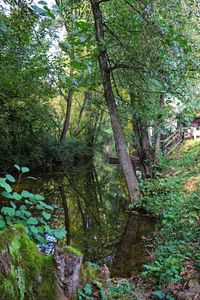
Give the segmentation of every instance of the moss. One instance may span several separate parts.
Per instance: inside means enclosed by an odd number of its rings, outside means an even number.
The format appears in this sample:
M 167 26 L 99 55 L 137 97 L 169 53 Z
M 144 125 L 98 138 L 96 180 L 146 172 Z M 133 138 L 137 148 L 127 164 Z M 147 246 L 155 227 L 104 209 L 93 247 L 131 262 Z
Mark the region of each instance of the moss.
M 0 270 L 0 290 L 1 300 L 8 300 L 41 300 L 45 299 L 52 300 L 56 300 L 56 288 L 54 284 L 55 278 L 54 274 L 55 268 L 53 256 L 50 255 L 44 256 L 38 252 L 38 247 L 27 237 L 24 226 L 19 225 L 16 225 L 9 227 L 0 233 L 0 248 L 1 262 L 3 259 L 2 267 Z
M 42 264 L 42 271 L 41 275 L 42 283 L 39 287 L 37 298 L 37 300 L 42 300 L 46 299 L 51 300 L 56 300 L 57 298 L 56 293 L 55 278 L 54 273 L 55 275 L 55 263 L 53 255 L 47 255 L 49 256 L 44 256 L 44 258 Z
M 98 267 L 94 267 L 92 263 L 88 262 L 85 262 L 81 267 L 81 284 L 83 288 L 85 286 L 87 282 L 93 282 L 95 280 L 99 279 L 100 276 L 101 278 L 100 269 Z
M 62 251 L 63 253 L 67 252 L 65 253 L 70 253 L 77 256 L 83 257 L 83 253 L 78 249 L 74 247 L 70 246 L 65 246 L 63 248 L 62 246 Z

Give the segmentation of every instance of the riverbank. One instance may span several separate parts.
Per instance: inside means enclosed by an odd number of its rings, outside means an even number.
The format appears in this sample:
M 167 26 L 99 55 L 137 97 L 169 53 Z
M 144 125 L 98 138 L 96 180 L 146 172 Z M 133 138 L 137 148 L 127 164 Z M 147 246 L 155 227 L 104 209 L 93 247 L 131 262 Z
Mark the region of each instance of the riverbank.
M 157 299 L 165 299 L 172 300 L 179 299 L 183 300 L 200 299 L 200 258 L 199 229 L 200 221 L 199 217 L 200 205 L 199 193 L 200 191 L 200 145 L 198 142 L 188 141 L 181 145 L 170 157 L 162 157 L 160 160 L 159 171 L 156 179 L 144 181 L 141 185 L 142 191 L 142 196 L 140 200 L 131 207 L 134 211 L 141 207 L 148 213 L 156 217 L 158 221 L 154 242 L 150 254 L 152 261 L 151 263 L 143 266 L 143 270 L 140 274 L 135 275 L 128 279 L 116 278 L 111 279 L 109 287 L 105 288 L 106 297 L 92 298 L 95 299 L 130 299 L 134 300 Z M 85 296 L 79 299 L 90 299 L 97 289 L 93 283 L 91 283 L 90 295 L 84 290 Z

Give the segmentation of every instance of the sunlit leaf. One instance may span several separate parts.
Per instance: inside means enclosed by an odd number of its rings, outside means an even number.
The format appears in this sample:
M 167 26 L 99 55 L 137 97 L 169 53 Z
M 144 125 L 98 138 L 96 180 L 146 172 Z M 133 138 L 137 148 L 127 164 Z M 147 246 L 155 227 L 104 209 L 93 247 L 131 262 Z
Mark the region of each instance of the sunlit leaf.
M 8 174 L 6 174 L 6 176 L 7 180 L 8 180 L 13 183 L 16 181 L 14 177 L 12 175 Z
M 21 169 L 22 173 L 26 173 L 30 171 L 30 169 L 26 167 L 21 167 Z
M 38 224 L 38 219 L 34 218 L 35 217 L 30 217 L 29 219 L 28 217 L 27 224 L 36 225 Z
M 44 211 L 43 210 L 42 214 L 45 219 L 48 220 L 51 218 L 51 214 L 48 213 Z
M 10 207 L 3 207 L 1 210 L 2 213 L 11 217 L 13 217 L 15 214 L 15 209 Z
M 12 194 L 11 194 L 6 191 L 4 191 L 0 194 L 3 194 L 1 195 L 9 199 L 13 199 L 14 198 Z

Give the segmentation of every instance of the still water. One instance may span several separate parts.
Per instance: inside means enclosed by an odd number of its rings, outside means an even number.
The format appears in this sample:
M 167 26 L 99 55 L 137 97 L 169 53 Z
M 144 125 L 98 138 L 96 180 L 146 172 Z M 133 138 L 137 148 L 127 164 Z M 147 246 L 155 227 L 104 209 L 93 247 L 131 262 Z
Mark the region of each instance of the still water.
M 27 182 L 27 189 L 31 190 L 44 196 L 47 202 L 52 204 L 55 209 L 49 226 L 61 228 L 65 227 L 67 231 L 66 241 L 67 243 L 80 249 L 84 254 L 84 260 L 102 264 L 106 263 L 111 270 L 113 276 L 125 277 L 129 277 L 141 271 L 143 265 L 149 261 L 155 224 L 154 220 L 145 216 L 131 216 L 126 211 L 128 204 L 123 182 L 120 173 L 119 167 L 106 164 L 99 166 L 91 162 L 89 164 L 45 174 L 41 174 L 37 175 L 38 181 Z

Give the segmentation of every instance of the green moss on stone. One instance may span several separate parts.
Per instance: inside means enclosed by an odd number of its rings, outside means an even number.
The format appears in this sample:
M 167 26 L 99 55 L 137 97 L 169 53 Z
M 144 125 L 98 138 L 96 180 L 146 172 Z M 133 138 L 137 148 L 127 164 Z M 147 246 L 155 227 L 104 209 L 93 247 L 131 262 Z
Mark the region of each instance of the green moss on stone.
M 55 300 L 57 299 L 57 295 L 56 297 L 55 293 L 56 288 L 55 283 L 55 263 L 53 255 L 47 255 L 49 256 L 44 256 L 42 264 L 42 270 L 41 275 L 42 283 L 39 287 L 38 293 L 37 300 L 42 300 L 46 299 L 51 300 Z
M 63 253 L 70 253 L 77 256 L 83 257 L 83 253 L 78 249 L 74 247 L 70 246 L 65 246 L 61 248 Z
M 55 268 L 53 256 L 49 255 L 46 256 L 39 253 L 36 245 L 26 236 L 25 228 L 21 225 L 15 225 L 10 227 L 9 227 L 0 233 L 0 254 L 4 259 L 4 267 L 0 269 L 0 299 L 3 300 L 42 300 L 44 299 L 53 300 L 57 299 L 56 293 L 55 280 L 54 272 L 55 274 Z

